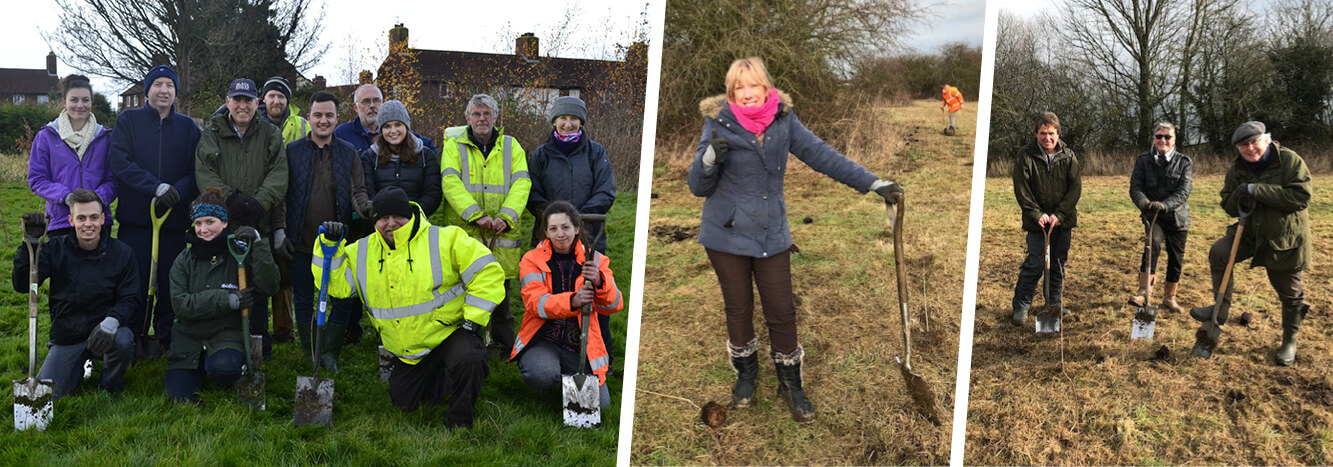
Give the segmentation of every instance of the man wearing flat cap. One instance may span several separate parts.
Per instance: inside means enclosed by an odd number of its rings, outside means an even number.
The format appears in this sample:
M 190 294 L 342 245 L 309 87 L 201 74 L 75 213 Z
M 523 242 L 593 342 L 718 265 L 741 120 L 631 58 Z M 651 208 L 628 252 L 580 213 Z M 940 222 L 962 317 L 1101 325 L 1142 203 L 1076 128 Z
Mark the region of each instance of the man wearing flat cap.
M 396 408 L 410 413 L 422 404 L 440 404 L 447 395 L 449 400 L 444 420 L 447 427 L 472 427 L 475 403 L 488 372 L 486 352 L 481 333 L 490 320 L 492 311 L 504 297 L 504 270 L 487 248 L 457 226 L 433 226 L 416 203 L 410 201 L 402 189 L 393 185 L 380 190 L 374 197 L 372 212 L 375 233 L 352 243 L 340 239 L 346 228 L 340 221 L 324 222 L 325 233 L 316 239 L 319 245 L 338 246 L 330 264 L 329 296 L 337 298 L 362 297 L 373 326 L 379 331 L 385 349 L 396 355 L 388 384 L 391 401 Z M 315 278 L 322 277 L 324 251 L 316 247 L 311 268 Z
M 1220 194 L 1222 207 L 1228 215 L 1240 218 L 1238 223 L 1228 227 L 1226 235 L 1213 244 L 1208 253 L 1214 294 L 1219 290 L 1238 225 L 1244 225 L 1235 260 L 1251 259 L 1250 268 L 1263 267 L 1281 303 L 1282 329 L 1282 343 L 1276 354 L 1276 364 L 1286 366 L 1294 363 L 1297 349 L 1295 339 L 1302 320 L 1310 308 L 1305 302 L 1303 277 L 1311 262 L 1311 235 L 1307 207 L 1311 198 L 1311 175 L 1303 159 L 1296 153 L 1272 140 L 1263 123 L 1252 121 L 1243 124 L 1233 133 L 1232 142 L 1240 153 L 1228 171 Z M 1218 324 L 1224 323 L 1228 316 L 1234 277 L 1234 272 L 1218 311 Z M 1213 306 L 1193 308 L 1190 316 L 1199 321 L 1211 320 Z
M 284 200 L 289 182 L 287 157 L 280 129 L 257 115 L 258 88 L 252 80 L 241 78 L 232 81 L 228 88 L 225 110 L 212 116 L 204 126 L 196 152 L 195 179 L 201 189 L 215 186 L 222 189 L 229 205 L 235 202 L 258 207 L 256 219 L 252 221 L 233 220 L 232 225 L 254 227 L 266 237 L 286 225 Z M 268 330 L 268 306 L 266 300 L 260 300 L 251 309 L 251 334 L 263 336 L 263 355 L 269 359 L 272 354 L 272 337 Z

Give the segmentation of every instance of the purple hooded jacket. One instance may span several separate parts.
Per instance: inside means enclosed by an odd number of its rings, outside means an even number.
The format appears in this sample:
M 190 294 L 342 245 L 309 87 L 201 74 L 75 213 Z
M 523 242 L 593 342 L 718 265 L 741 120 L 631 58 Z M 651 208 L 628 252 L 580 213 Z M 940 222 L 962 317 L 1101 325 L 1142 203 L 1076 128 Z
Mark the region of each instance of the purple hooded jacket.
M 79 188 L 95 191 L 104 201 L 105 226 L 113 224 L 109 205 L 116 199 L 116 185 L 108 164 L 111 131 L 99 125 L 82 159 L 60 137 L 56 120 L 41 128 L 34 138 L 29 163 L 28 183 L 32 191 L 46 201 L 46 213 L 50 218 L 48 230 L 55 230 L 70 227 L 68 219 L 69 209 L 64 203 L 65 196 Z

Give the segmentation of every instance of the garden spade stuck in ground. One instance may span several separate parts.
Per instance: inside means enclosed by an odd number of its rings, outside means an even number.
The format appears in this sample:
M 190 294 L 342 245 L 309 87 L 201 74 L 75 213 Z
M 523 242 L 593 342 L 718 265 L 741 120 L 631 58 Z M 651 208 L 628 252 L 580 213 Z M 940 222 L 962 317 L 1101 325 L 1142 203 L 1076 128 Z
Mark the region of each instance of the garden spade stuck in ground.
M 1221 282 L 1216 293 L 1209 320 L 1203 322 L 1196 333 L 1196 342 L 1192 351 L 1194 356 L 1202 358 L 1210 358 L 1219 343 L 1222 331 L 1218 319 L 1219 315 L 1225 313 L 1230 304 L 1227 296 L 1232 292 L 1231 283 L 1235 260 L 1240 242 L 1248 216 L 1248 212 L 1242 212 L 1237 224 L 1231 249 Z
M 1144 251 L 1145 263 L 1142 272 L 1147 276 L 1143 304 L 1136 307 L 1131 326 L 1131 340 L 1153 340 L 1155 333 L 1155 323 L 1157 309 L 1151 303 L 1153 279 L 1156 262 L 1153 257 L 1152 244 L 1152 233 L 1155 228 L 1155 223 L 1159 212 L 1155 212 L 1151 221 L 1147 226 Z
M 243 341 L 246 358 L 245 370 L 236 384 L 238 396 L 241 402 L 253 410 L 261 411 L 265 410 L 265 383 L 264 374 L 257 371 L 256 363 L 251 353 L 251 339 L 245 337 Z M 237 239 L 234 233 L 228 236 L 228 248 L 238 264 L 238 275 L 237 282 L 238 290 L 247 289 L 245 261 L 251 251 L 252 245 Z M 241 310 L 242 326 L 242 332 L 248 335 L 250 327 L 249 322 L 249 308 L 245 308 Z
M 38 290 L 39 268 L 38 254 L 40 250 L 41 239 L 35 239 L 35 242 L 24 241 L 29 257 L 29 356 L 28 377 L 22 380 L 13 381 L 14 413 L 14 421 L 15 429 L 21 431 L 34 427 L 39 431 L 45 430 L 53 416 L 53 379 L 38 380 L 35 376 L 36 365 L 37 323 L 39 300 Z M 26 222 L 23 228 L 26 236 Z
M 1052 295 L 1050 281 L 1053 270 L 1050 261 L 1050 235 L 1056 226 L 1052 226 L 1043 230 L 1044 236 L 1045 266 L 1046 270 L 1043 278 L 1045 291 L 1044 304 L 1035 312 L 1035 330 L 1037 334 L 1052 334 L 1061 332 L 1061 323 L 1063 312 L 1063 307 L 1061 303 L 1052 303 L 1051 299 Z M 1061 270 L 1063 278 L 1063 270 L 1062 265 L 1057 265 Z
M 327 308 L 329 300 L 328 289 L 331 271 L 331 262 L 342 240 L 340 237 L 334 245 L 325 245 L 322 240 L 317 240 L 323 256 L 320 291 L 314 336 L 314 347 L 311 354 L 314 366 L 313 377 L 297 376 L 294 407 L 294 424 L 299 425 L 320 424 L 331 428 L 332 420 L 332 409 L 334 394 L 334 379 L 319 377 L 320 363 L 320 345 L 325 324 Z M 326 228 L 320 225 L 319 232 L 321 236 L 327 234 Z
M 900 364 L 900 370 L 910 395 L 919 412 L 935 425 L 940 425 L 935 393 L 921 375 L 915 373 L 911 367 L 911 328 L 908 309 L 908 288 L 905 267 L 903 239 L 903 228 L 905 205 L 905 198 L 903 194 L 897 194 L 897 213 L 893 215 L 893 206 L 889 204 L 890 216 L 893 224 L 894 250 L 894 259 L 896 270 L 900 313 L 901 317 L 905 356 L 901 359 L 895 356 L 895 360 Z
M 589 428 L 599 427 L 601 422 L 599 384 L 599 377 L 588 372 L 587 347 L 590 320 L 597 318 L 591 316 L 592 303 L 583 305 L 580 319 L 581 323 L 579 356 L 580 366 L 579 372 L 574 375 L 562 375 L 563 413 L 565 425 L 574 427 Z M 585 231 L 590 222 L 605 222 L 605 216 L 594 214 L 581 214 Z M 585 261 L 594 261 L 594 247 L 605 230 L 604 228 L 591 243 L 587 244 Z
M 161 356 L 160 348 L 157 343 L 150 340 L 148 334 L 153 318 L 157 292 L 157 276 L 159 260 L 160 233 L 162 226 L 172 210 L 169 206 L 162 215 L 158 216 L 157 205 L 158 197 L 153 197 L 148 207 L 152 223 L 151 252 L 150 270 L 146 303 L 146 310 L 141 329 L 137 330 L 135 358 L 139 360 L 155 360 Z

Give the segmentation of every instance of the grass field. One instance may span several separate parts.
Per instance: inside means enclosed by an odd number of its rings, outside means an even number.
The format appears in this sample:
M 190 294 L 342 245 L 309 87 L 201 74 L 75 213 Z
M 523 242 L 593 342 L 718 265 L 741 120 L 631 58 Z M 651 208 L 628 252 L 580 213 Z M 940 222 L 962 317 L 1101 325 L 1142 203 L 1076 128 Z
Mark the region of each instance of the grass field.
M 1276 367 L 1272 359 L 1281 337 L 1280 306 L 1263 272 L 1238 264 L 1231 323 L 1224 326 L 1220 345 L 1210 360 L 1195 359 L 1190 353 L 1198 323 L 1186 316 L 1161 312 L 1154 342 L 1129 341 L 1132 309 L 1124 302 L 1137 287 L 1136 274 L 1143 243 L 1142 225 L 1128 197 L 1127 177 L 1084 177 L 1078 227 L 1074 231 L 1063 303 L 1072 310 L 1062 337 L 1036 337 L 1031 320 L 1021 329 L 1008 324 L 1013 286 L 1024 251 L 1019 214 L 1009 178 L 987 179 L 972 361 L 965 463 L 969 465 L 1327 465 L 1333 462 L 1333 327 L 1327 322 L 1332 289 L 1328 272 L 1331 257 L 1326 247 L 1333 239 L 1333 181 L 1316 175 L 1310 214 L 1314 236 L 1314 266 L 1305 276 L 1306 296 L 1312 307 L 1299 335 L 1299 354 L 1295 367 Z M 1206 251 L 1231 222 L 1217 204 L 1221 175 L 1196 177 L 1191 201 L 1192 224 L 1179 300 L 1184 307 L 1212 304 Z M 1247 327 L 1233 322 L 1244 311 L 1255 317 Z M 1170 353 L 1165 359 L 1155 356 L 1162 346 Z M 1159 286 L 1152 301 L 1161 303 Z M 1165 270 L 1165 254 L 1157 267 Z
M 517 366 L 492 359 L 472 430 L 450 431 L 444 428 L 444 405 L 405 414 L 390 405 L 386 384 L 379 381 L 375 339 L 369 336 L 359 345 L 342 349 L 342 373 L 336 376 L 333 429 L 292 425 L 292 405 L 296 376 L 309 374 L 312 369 L 295 344 L 276 344 L 274 359 L 263 366 L 267 381 L 267 412 L 253 413 L 236 402 L 235 390 L 216 388 L 204 392 L 201 405 L 173 404 L 163 396 L 164 361 L 137 364 L 128 372 L 126 389 L 115 397 L 96 388 L 95 380 L 84 382 L 81 393 L 56 401 L 54 423 L 44 432 L 19 432 L 0 428 L 0 463 L 8 465 L 290 465 L 294 464 L 381 465 L 502 464 L 613 465 L 617 443 L 627 317 L 633 309 L 613 315 L 615 375 L 608 379 L 613 399 L 598 430 L 582 430 L 563 426 L 559 396 L 540 398 L 521 381 Z M 0 381 L 4 381 L 2 399 L 12 401 L 10 381 L 27 377 L 27 297 L 6 288 L 0 294 Z M 608 220 L 609 255 L 623 295 L 628 297 L 636 195 L 621 192 Z M 0 184 L 0 219 L 8 238 L 0 234 L 0 265 L 9 265 L 20 239 L 17 224 L 19 213 L 40 210 L 40 203 L 21 182 Z M 44 357 L 50 316 L 43 311 L 40 320 L 38 362 Z M 10 266 L 0 267 L 0 283 L 10 284 Z M 523 306 L 515 293 L 512 309 L 521 320 Z
M 940 135 L 945 121 L 937 102 L 919 101 L 905 107 L 880 108 L 854 131 L 854 137 L 868 138 L 875 150 L 848 154 L 876 174 L 902 182 L 908 194 L 905 239 L 914 328 L 913 367 L 934 386 L 945 426 L 936 427 L 915 413 L 893 357 L 903 355 L 892 248 L 882 199 L 873 194 L 863 196 L 792 159 L 786 181 L 786 203 L 794 240 L 802 251 L 792 258 L 799 338 L 806 351 L 805 386 L 820 417 L 811 427 L 797 424 L 776 394 L 776 382 L 760 310 L 755 311 L 761 358 L 756 402 L 748 408 L 731 411 L 727 423 L 715 430 L 700 423 L 698 406 L 710 400 L 728 405 L 735 376 L 728 362 L 722 300 L 714 273 L 697 238 L 702 199 L 690 195 L 685 180 L 693 147 L 659 148 L 656 154 L 639 358 L 632 457 L 633 464 L 947 464 L 957 351 L 974 128 L 964 123 L 956 137 Z M 958 121 L 975 122 L 976 112 L 968 106 Z M 924 332 L 924 314 L 929 314 L 930 333 Z

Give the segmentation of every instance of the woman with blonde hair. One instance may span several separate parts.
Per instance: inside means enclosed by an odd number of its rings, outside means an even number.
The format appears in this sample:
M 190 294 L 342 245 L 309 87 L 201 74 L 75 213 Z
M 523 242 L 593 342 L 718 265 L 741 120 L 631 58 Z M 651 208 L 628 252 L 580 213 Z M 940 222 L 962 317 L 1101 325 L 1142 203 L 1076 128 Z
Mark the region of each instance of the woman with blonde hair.
M 726 94 L 702 100 L 699 106 L 705 120 L 687 181 L 693 194 L 705 198 L 699 238 L 718 277 L 725 305 L 729 355 L 738 378 L 732 393 L 735 407 L 747 407 L 753 397 L 758 368 L 758 343 L 753 324 L 753 286 L 758 288 L 770 337 L 770 348 L 779 381 L 778 392 L 797 422 L 811 423 L 817 415 L 802 386 L 801 366 L 805 355 L 797 337 L 789 251 L 795 248 L 787 222 L 783 188 L 789 152 L 810 167 L 862 193 L 874 191 L 892 204 L 903 190 L 896 183 L 881 179 L 839 153 L 803 126 L 792 110 L 791 97 L 775 88 L 761 59 L 753 57 L 735 60 L 726 75 Z

